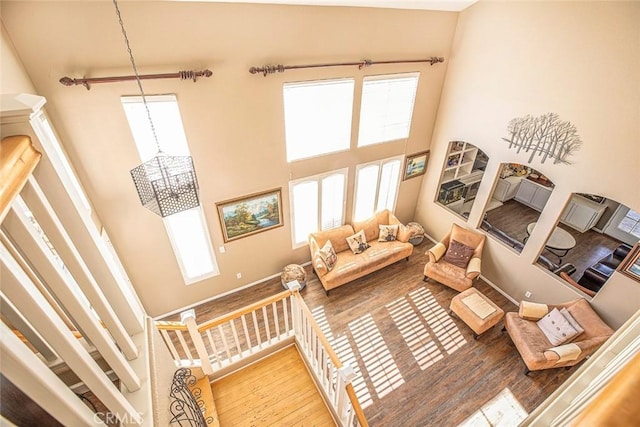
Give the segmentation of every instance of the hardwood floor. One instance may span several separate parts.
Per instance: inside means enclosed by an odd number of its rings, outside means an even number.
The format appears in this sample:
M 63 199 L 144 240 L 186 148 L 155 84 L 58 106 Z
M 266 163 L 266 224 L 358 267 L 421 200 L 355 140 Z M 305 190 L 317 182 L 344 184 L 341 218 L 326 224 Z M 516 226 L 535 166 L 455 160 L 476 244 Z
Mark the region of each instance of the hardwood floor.
M 501 393 L 510 392 L 528 413 L 533 410 L 575 370 L 556 369 L 534 372 L 529 376 L 524 375 L 524 365 L 508 334 L 501 332 L 502 322 L 474 341 L 472 331 L 460 320 L 448 314 L 449 303 L 457 292 L 436 282 L 423 283 L 423 268 L 427 258 L 425 252 L 432 244 L 426 240 L 415 250 L 409 261 L 402 261 L 336 289 L 327 297 L 317 279 L 307 265 L 308 285 L 301 293 L 314 316 L 343 362 L 351 364 L 358 375 L 354 385 L 371 426 L 456 426 L 471 416 L 485 404 Z M 198 324 L 281 291 L 280 279 L 276 278 L 195 308 Z M 479 280 L 475 286 L 505 311 L 515 311 L 517 307 L 489 285 Z M 162 320 L 177 320 L 180 316 L 176 315 Z
M 575 280 L 579 279 L 587 268 L 614 250 L 621 242 L 607 235 L 591 230 L 582 233 L 561 223 L 557 226 L 572 234 L 576 241 L 576 246 L 567 253 L 562 259 L 562 264 L 571 263 L 576 267 L 576 272 L 571 275 Z M 512 199 L 506 202 L 501 206 L 487 212 L 487 222 L 522 243 L 527 236 L 526 227 L 529 223 L 537 221 L 540 213 Z M 541 253 L 555 263 L 559 261 L 557 256 L 545 249 Z
M 295 346 L 290 346 L 258 362 L 213 383 L 212 390 L 219 419 L 221 426 L 299 426 L 303 425 L 314 426 L 335 426 L 333 419 L 305 366 Z

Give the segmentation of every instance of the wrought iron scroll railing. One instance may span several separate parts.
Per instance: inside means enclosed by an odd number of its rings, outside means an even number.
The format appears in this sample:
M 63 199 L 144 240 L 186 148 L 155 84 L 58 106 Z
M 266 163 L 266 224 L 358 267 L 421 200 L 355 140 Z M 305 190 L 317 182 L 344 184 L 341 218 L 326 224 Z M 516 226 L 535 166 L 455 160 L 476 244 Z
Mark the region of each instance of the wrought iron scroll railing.
M 201 395 L 201 390 L 193 388 L 197 382 L 196 378 L 188 368 L 180 368 L 174 374 L 170 394 L 172 400 L 170 406 L 170 412 L 172 416 L 170 420 L 171 425 L 177 425 L 183 427 L 206 427 L 209 422 L 204 418 L 202 408 L 203 403 L 198 401 Z
M 177 367 L 201 367 L 204 373 L 213 377 L 239 368 L 250 361 L 258 359 L 279 348 L 294 342 L 308 367 L 339 425 L 344 426 L 369 426 L 351 382 L 355 376 L 351 367 L 342 364 L 310 312 L 299 293 L 297 284 L 291 289 L 225 315 L 198 325 L 193 311 L 181 313 L 182 322 L 155 322 L 173 357 Z

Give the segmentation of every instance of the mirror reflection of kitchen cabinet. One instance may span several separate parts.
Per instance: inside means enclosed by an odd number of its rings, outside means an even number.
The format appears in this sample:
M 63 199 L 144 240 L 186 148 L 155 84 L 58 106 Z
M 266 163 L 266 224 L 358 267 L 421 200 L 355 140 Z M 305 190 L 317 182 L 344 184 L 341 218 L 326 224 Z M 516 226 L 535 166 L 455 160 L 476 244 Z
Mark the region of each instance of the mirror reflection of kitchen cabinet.
M 564 224 L 569 226 L 581 232 L 587 231 L 595 226 L 606 210 L 606 205 L 603 204 L 604 198 L 596 196 L 574 193 L 563 212 L 560 221 Z
M 554 188 L 554 184 L 539 172 L 527 166 L 513 163 L 505 163 L 501 165 L 499 177 L 491 197 L 485 209 L 485 213 L 481 227 L 491 236 L 512 248 L 517 252 L 521 252 L 528 237 L 527 227 L 537 221 L 540 213 L 544 208 Z
M 449 144 L 445 159 L 440 186 L 436 201 L 457 214 L 463 215 L 471 210 L 488 161 L 488 158 L 484 152 L 472 144 L 462 141 L 452 141 Z

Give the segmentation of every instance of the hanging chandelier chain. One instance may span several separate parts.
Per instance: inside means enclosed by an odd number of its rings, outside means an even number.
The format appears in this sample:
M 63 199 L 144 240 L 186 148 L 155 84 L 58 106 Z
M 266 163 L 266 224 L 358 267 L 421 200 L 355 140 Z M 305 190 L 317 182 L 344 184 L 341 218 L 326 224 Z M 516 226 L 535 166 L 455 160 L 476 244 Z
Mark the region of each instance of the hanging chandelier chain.
M 153 136 L 155 142 L 159 153 L 162 153 L 162 150 L 160 146 L 155 128 L 146 99 L 139 74 L 135 62 L 128 38 L 117 2 L 117 0 L 113 0 L 120 27 L 124 38 L 129 56 L 130 61 L 134 72 L 137 83 L 139 89 L 149 122 Z

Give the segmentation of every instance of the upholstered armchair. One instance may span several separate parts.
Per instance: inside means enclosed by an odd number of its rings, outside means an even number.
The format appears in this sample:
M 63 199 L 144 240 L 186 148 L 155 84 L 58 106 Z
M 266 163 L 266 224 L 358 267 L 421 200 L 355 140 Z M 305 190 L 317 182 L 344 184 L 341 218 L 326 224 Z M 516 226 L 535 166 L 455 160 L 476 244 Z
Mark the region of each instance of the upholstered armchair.
M 471 287 L 474 279 L 481 274 L 481 256 L 486 236 L 483 234 L 468 230 L 454 223 L 449 233 L 438 243 L 426 252 L 430 259 L 424 267 L 424 279 L 425 283 L 430 278 L 461 292 Z M 455 254 L 462 255 L 462 259 L 453 259 Z M 456 252 L 452 245 L 461 249 Z
M 525 374 L 528 375 L 530 371 L 561 367 L 569 367 L 577 364 L 597 350 L 614 332 L 596 313 L 587 300 L 582 298 L 557 305 L 536 304 L 524 301 L 520 303 L 519 312 L 507 312 L 504 319 L 504 328 L 508 333 L 521 356 L 526 366 Z M 583 330 L 571 342 L 553 345 L 538 324 L 539 320 L 554 308 L 560 309 L 565 308 Z

